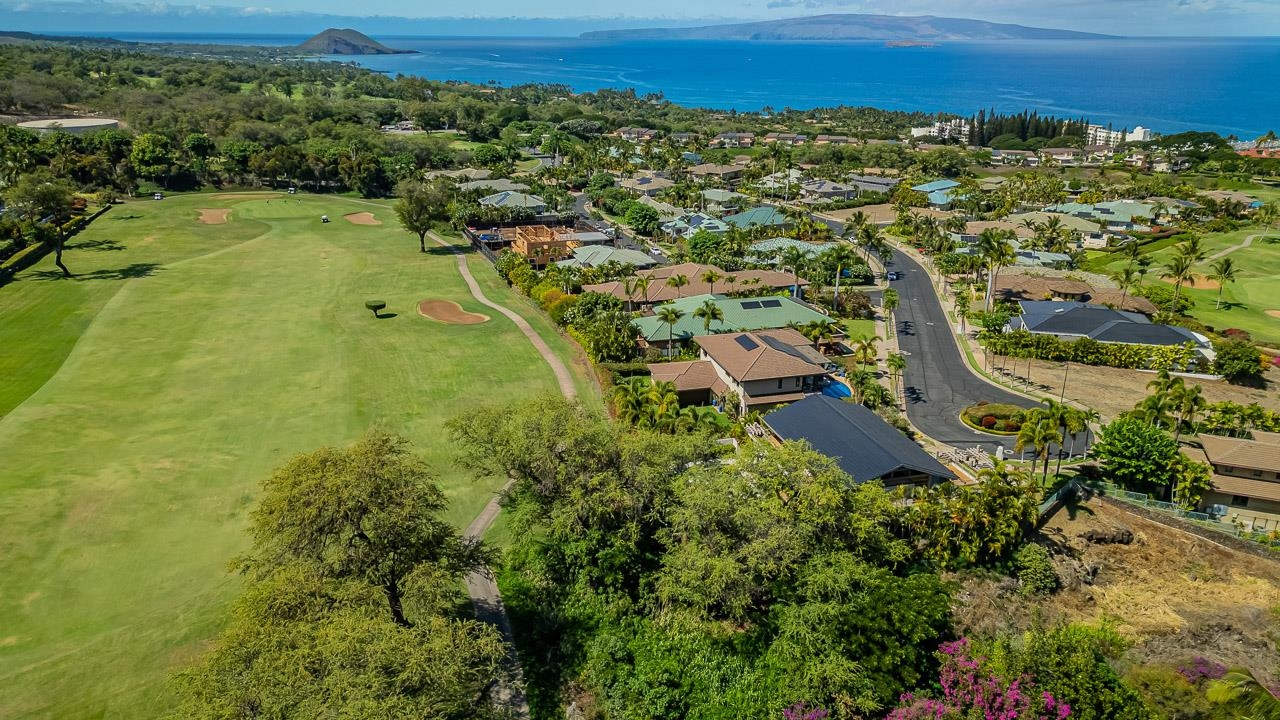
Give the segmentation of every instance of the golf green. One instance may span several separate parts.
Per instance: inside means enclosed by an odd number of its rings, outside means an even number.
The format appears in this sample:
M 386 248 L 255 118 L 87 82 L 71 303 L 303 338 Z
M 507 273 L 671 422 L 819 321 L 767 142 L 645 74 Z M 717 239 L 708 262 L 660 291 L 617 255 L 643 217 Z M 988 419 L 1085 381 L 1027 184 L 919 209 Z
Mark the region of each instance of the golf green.
M 227 573 L 228 562 L 246 547 L 243 530 L 261 480 L 293 453 L 349 442 L 373 425 L 406 435 L 434 468 L 451 501 L 448 518 L 461 527 L 477 513 L 500 482 L 478 482 L 457 467 L 442 422 L 482 402 L 504 402 L 557 388 L 550 370 L 514 324 L 473 300 L 446 250 L 419 253 L 417 238 L 400 229 L 388 205 L 325 196 L 187 195 L 159 201 L 139 200 L 112 209 L 72 242 L 65 259 L 77 277 L 65 279 L 46 258 L 0 291 L 0 526 L 0 717 L 119 718 L 156 717 L 170 704 L 169 675 L 198 655 L 219 628 L 238 581 Z M 484 282 L 488 296 L 519 310 L 572 368 L 573 347 L 500 283 Z M 444 300 L 493 318 L 479 325 L 453 325 L 422 318 L 416 306 L 424 299 Z M 349 223 L 344 215 L 370 211 L 381 225 Z M 388 303 L 378 319 L 364 305 L 368 299 Z M 472 259 L 475 273 L 492 272 Z

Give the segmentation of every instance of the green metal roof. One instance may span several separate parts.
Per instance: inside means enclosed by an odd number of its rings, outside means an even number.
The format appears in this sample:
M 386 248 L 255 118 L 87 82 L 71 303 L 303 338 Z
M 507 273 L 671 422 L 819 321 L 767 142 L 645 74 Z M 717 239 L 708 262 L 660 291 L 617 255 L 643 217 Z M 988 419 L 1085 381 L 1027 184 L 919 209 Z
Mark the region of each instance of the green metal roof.
M 755 242 L 750 247 L 750 254 L 757 257 L 767 257 L 774 253 L 779 252 L 791 247 L 798 248 L 811 258 L 819 255 L 834 247 L 836 243 L 828 243 L 824 244 L 807 242 L 783 237 L 778 237 Z
M 655 307 L 655 311 L 662 307 L 675 307 L 685 314 L 670 331 L 674 339 L 685 340 L 694 336 L 708 334 L 702 319 L 694 317 L 694 312 L 707 300 L 712 300 L 722 311 L 725 320 L 711 322 L 710 329 L 711 334 L 782 328 L 792 323 L 802 324 L 833 319 L 792 298 L 775 296 L 747 298 L 732 298 L 716 295 L 699 295 L 679 299 Z M 668 326 L 655 316 L 644 316 L 633 321 L 647 341 L 665 341 L 668 337 Z
M 781 211 L 773 207 L 762 206 L 722 218 L 725 223 L 743 228 L 748 228 L 754 226 L 777 226 L 790 225 L 794 222 Z
M 647 268 L 657 264 L 655 260 L 644 253 L 628 249 L 621 249 L 608 246 L 593 245 L 574 248 L 573 253 L 573 258 L 558 262 L 559 266 L 586 267 L 597 267 L 609 261 L 614 261 L 624 264 L 629 264 L 638 268 Z

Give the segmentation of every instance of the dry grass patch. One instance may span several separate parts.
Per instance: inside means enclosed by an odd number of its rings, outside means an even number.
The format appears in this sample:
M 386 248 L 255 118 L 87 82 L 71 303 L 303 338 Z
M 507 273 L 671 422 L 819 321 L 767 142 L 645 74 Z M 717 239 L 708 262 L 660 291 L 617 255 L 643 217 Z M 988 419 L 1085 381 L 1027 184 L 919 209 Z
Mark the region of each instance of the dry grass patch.
M 205 224 L 224 224 L 228 221 L 231 210 L 223 208 L 221 209 L 198 209 L 199 215 L 198 222 Z
M 381 221 L 377 220 L 371 212 L 360 212 L 344 215 L 344 219 L 351 223 L 356 225 L 377 226 L 382 225 Z
M 419 314 L 430 319 L 448 324 L 471 325 L 487 322 L 490 318 L 486 315 L 465 311 L 456 302 L 440 300 L 424 300 L 419 304 L 418 309 Z

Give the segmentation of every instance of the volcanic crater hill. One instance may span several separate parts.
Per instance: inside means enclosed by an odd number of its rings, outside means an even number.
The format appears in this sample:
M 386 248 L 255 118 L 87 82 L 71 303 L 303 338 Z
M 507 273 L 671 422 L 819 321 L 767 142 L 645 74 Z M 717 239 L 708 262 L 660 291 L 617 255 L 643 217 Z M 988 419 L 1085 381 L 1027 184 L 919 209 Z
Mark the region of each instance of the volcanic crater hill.
M 353 29 L 339 29 L 329 28 L 298 45 L 297 49 L 301 52 L 329 55 L 370 55 L 411 54 L 417 51 L 390 48 Z

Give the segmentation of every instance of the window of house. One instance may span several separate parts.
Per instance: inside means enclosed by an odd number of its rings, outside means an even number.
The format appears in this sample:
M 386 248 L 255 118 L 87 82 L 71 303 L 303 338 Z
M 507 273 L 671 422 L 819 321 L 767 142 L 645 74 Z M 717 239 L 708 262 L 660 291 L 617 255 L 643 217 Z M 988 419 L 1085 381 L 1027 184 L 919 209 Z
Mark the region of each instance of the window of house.
M 1236 469 L 1232 466 L 1222 466 L 1221 473 L 1228 474 L 1234 471 Z
M 783 389 L 783 379 L 779 378 L 781 379 L 778 379 L 778 383 L 777 387 L 779 390 Z
M 1244 496 L 1232 495 L 1230 503 L 1234 507 L 1247 507 L 1248 505 L 1249 498 Z
M 1263 476 L 1263 471 L 1259 470 L 1252 470 L 1252 475 L 1259 478 Z

